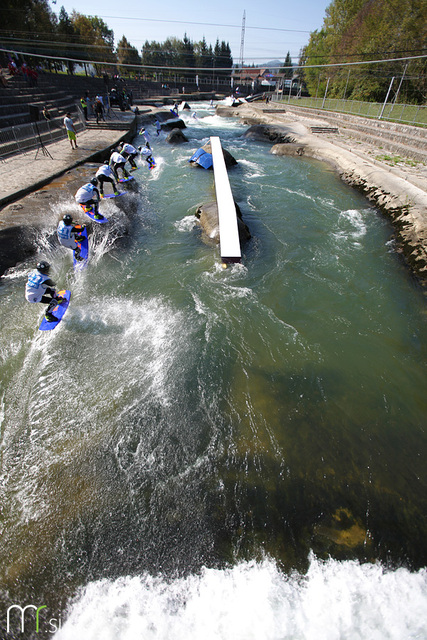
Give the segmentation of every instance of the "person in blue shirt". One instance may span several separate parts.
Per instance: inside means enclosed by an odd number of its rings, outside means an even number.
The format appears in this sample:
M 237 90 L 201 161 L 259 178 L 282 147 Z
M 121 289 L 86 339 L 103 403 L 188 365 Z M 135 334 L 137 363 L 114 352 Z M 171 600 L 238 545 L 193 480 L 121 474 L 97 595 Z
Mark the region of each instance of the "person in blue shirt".
M 74 256 L 76 260 L 80 260 L 80 250 L 81 248 L 79 243 L 83 240 L 85 236 L 81 235 L 86 225 L 74 224 L 71 214 L 65 214 L 59 223 L 57 229 L 57 233 L 58 239 L 61 245 L 74 251 Z

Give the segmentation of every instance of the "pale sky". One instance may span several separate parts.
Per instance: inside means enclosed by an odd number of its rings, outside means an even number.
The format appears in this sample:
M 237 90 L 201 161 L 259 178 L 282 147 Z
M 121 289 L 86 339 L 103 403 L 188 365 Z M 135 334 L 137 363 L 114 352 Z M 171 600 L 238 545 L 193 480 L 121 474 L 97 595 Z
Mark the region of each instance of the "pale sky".
M 164 1 L 144 3 L 137 0 L 128 0 L 123 3 L 110 0 L 58 0 L 51 8 L 58 13 L 62 5 L 70 15 L 73 9 L 85 15 L 96 15 L 102 18 L 114 32 L 116 46 L 123 34 L 140 53 L 145 40 L 162 42 L 172 35 L 182 40 L 185 33 L 194 42 L 200 41 L 204 36 L 208 45 L 214 46 L 217 39 L 229 42 L 234 63 L 238 63 L 240 59 L 243 13 L 246 13 L 244 45 L 244 63 L 258 65 L 274 59 L 284 60 L 288 51 L 296 63 L 301 47 L 308 43 L 309 33 L 322 27 L 325 11 L 331 0 L 256 0 L 215 0 L 198 2 L 191 0 L 180 2 Z

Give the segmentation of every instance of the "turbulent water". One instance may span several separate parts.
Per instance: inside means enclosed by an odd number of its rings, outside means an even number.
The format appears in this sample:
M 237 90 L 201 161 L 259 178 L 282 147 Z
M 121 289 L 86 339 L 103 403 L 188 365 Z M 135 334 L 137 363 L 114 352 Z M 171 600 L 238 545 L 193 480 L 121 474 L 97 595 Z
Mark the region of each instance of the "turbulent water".
M 39 252 L 52 263 L 58 284 L 72 289 L 72 301 L 62 324 L 51 334 L 37 332 L 42 308 L 24 303 L 23 290 L 30 263 L 16 267 L 2 279 L 1 294 L 1 612 L 2 638 L 53 637 L 57 640 L 129 640 L 199 638 L 226 640 L 427 638 L 426 457 L 426 306 L 421 293 L 394 251 L 389 223 L 321 163 L 269 155 L 270 144 L 245 140 L 246 127 L 233 120 L 217 118 L 207 104 L 196 104 L 196 117 L 186 114 L 188 144 L 173 147 L 150 131 L 157 168 L 150 173 L 144 162 L 135 174 L 137 187 L 119 201 L 101 203 L 111 227 L 98 227 L 90 240 L 91 261 L 87 270 L 73 275 L 70 252 L 52 243 L 49 236 L 61 212 L 78 210 L 59 193 Z M 189 166 L 191 154 L 215 134 L 239 162 L 229 173 L 232 191 L 253 237 L 243 248 L 242 264 L 221 269 L 218 248 L 205 243 L 193 217 L 197 204 L 214 199 L 213 173 Z M 20 610 L 9 611 L 10 634 L 6 634 L 7 610 L 12 604 L 39 607 L 37 632 L 34 611 L 25 612 L 25 632 L 20 634 Z

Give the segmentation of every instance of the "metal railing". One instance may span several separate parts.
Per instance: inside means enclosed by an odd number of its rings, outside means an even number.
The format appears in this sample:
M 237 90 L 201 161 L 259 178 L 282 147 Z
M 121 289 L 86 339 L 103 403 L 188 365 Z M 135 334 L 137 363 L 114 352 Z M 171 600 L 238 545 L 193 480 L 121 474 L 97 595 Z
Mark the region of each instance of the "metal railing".
M 63 122 L 63 117 L 8 127 L 0 130 L 0 159 L 4 159 L 13 155 L 25 152 L 56 141 L 67 138 L 67 134 Z M 77 109 L 77 114 L 74 114 L 74 125 L 77 132 L 84 130 L 86 126 L 84 120 L 81 116 L 79 109 Z
M 279 102 L 320 110 L 338 112 L 375 119 L 379 119 L 424 127 L 427 127 L 427 105 L 412 105 L 397 103 L 388 103 L 368 102 L 343 99 L 306 97 L 296 98 L 292 96 L 291 98 L 273 94 L 273 100 Z

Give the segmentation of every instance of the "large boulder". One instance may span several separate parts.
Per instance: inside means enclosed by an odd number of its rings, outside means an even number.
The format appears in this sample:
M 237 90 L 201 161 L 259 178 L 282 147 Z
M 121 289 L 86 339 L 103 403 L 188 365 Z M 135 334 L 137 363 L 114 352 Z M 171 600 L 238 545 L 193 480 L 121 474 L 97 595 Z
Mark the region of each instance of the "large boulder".
M 273 155 L 277 155 L 282 156 L 286 155 L 289 156 L 301 156 L 305 155 L 307 149 L 307 145 L 302 143 L 281 143 L 273 145 L 270 151 Z
M 304 135 L 305 131 L 297 132 L 294 124 L 291 128 L 284 125 L 255 124 L 257 125 L 251 125 L 244 135 L 245 138 L 253 140 L 261 140 L 273 142 L 276 144 L 283 143 L 300 143 Z
M 171 130 L 176 128 L 181 129 L 187 128 L 186 127 L 186 125 L 182 119 L 178 118 L 173 118 L 171 119 L 170 119 L 160 123 L 161 125 L 162 130 Z
M 216 202 L 210 202 L 199 205 L 195 213 L 199 224 L 202 229 L 204 241 L 210 244 L 219 244 L 220 240 L 218 208 Z M 250 239 L 251 235 L 249 229 L 242 219 L 242 215 L 240 209 L 235 202 L 237 217 L 238 227 L 240 242 L 242 243 Z
M 173 144 L 178 144 L 186 142 L 188 142 L 188 138 L 185 136 L 180 128 L 173 128 L 166 138 L 166 142 Z
M 180 118 L 171 110 L 160 110 L 151 112 L 149 115 L 141 117 L 141 124 L 150 124 L 155 125 L 157 119 L 160 124 L 162 129 L 167 130 L 171 130 L 174 128 L 178 128 L 182 129 L 186 128 L 185 122 Z
M 234 166 L 238 164 L 237 161 L 226 149 L 222 148 L 225 164 L 227 168 Z M 202 147 L 201 148 L 207 153 L 212 154 L 212 151 L 210 142 L 208 142 Z

